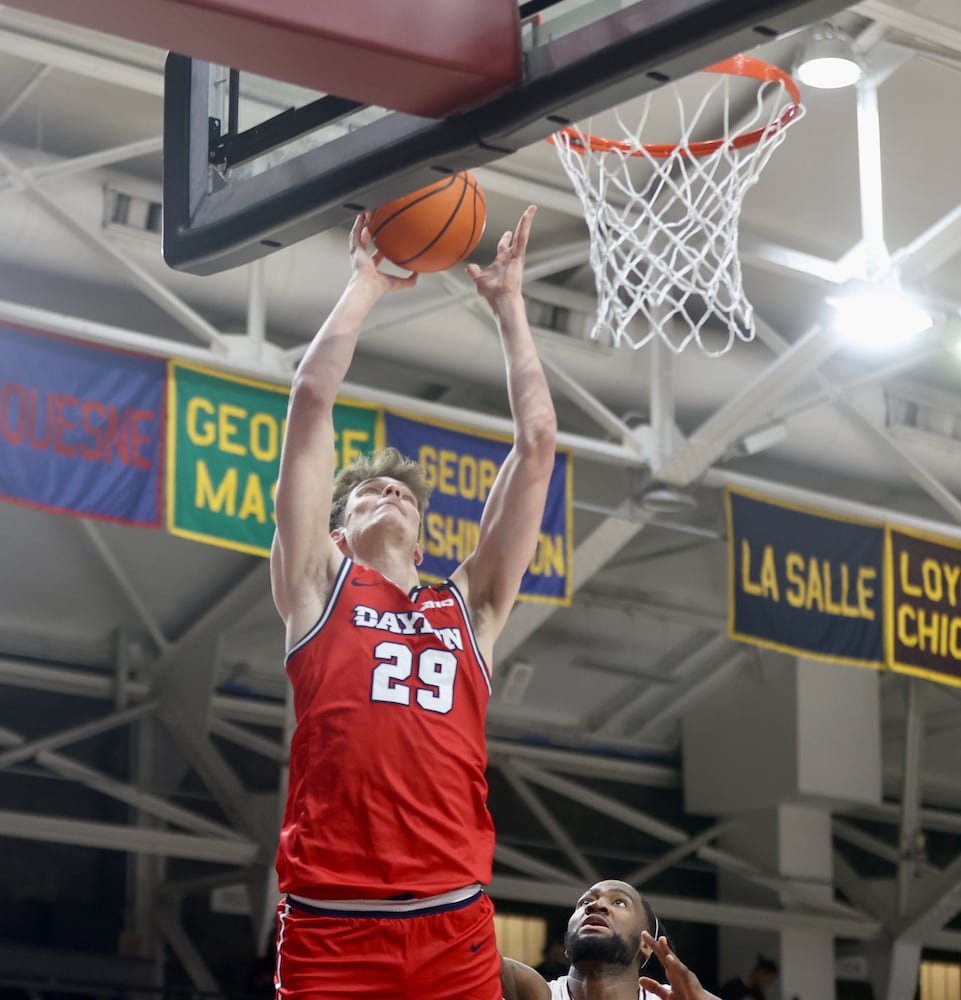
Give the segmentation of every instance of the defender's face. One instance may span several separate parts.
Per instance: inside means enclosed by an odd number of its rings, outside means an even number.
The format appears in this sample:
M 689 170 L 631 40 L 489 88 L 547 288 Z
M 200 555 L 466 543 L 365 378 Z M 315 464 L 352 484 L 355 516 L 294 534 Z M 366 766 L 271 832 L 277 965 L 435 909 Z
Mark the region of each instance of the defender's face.
M 614 880 L 598 882 L 581 896 L 569 921 L 568 933 L 574 937 L 583 936 L 622 937 L 630 939 L 637 938 L 646 927 L 646 920 L 639 894 L 628 884 Z

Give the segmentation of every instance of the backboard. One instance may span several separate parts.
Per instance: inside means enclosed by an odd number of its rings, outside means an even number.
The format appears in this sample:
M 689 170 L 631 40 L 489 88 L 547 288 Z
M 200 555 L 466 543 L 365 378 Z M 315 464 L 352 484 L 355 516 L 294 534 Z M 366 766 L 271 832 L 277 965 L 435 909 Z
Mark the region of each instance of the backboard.
M 559 128 L 616 105 L 719 60 L 833 15 L 848 4 L 842 0 L 575 0 L 529 0 L 519 6 L 523 64 L 520 84 L 444 118 L 428 118 L 361 103 L 347 94 L 319 93 L 177 54 L 168 56 L 165 85 L 163 250 L 170 267 L 207 275 L 242 264 L 350 219 L 356 214 L 432 182 L 441 174 L 483 165 L 547 137 Z

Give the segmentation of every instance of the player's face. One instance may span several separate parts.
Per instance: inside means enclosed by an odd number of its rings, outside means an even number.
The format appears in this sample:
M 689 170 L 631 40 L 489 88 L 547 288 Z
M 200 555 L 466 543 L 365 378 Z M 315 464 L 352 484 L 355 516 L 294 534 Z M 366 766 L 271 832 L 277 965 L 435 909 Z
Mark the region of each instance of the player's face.
M 646 927 L 646 919 L 640 896 L 634 888 L 623 882 L 612 880 L 597 883 L 581 896 L 570 919 L 565 942 L 569 958 L 573 965 L 590 961 L 627 967 L 639 964 L 641 956 L 641 933 Z
M 359 483 L 350 494 L 345 510 L 344 526 L 354 529 L 385 520 L 402 523 L 413 529 L 415 538 L 419 530 L 420 516 L 416 496 L 403 482 L 389 477 L 379 477 Z

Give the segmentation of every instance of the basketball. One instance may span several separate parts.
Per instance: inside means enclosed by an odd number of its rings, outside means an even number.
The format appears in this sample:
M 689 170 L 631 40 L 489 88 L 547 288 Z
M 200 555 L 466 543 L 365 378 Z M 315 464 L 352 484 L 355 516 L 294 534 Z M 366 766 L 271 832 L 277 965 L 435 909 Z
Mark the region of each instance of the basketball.
M 420 273 L 439 272 L 450 268 L 467 258 L 479 242 L 486 222 L 486 205 L 484 195 L 474 176 L 468 170 L 449 175 L 430 185 L 379 207 L 373 212 L 369 222 L 369 228 L 377 249 L 391 262 L 407 270 Z

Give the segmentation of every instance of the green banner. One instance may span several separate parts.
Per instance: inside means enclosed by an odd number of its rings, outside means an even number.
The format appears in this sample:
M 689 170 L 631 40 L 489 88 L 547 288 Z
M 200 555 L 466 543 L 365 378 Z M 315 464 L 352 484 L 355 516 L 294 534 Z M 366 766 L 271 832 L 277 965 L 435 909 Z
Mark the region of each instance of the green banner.
M 171 361 L 168 380 L 168 437 L 167 528 L 176 535 L 260 555 L 268 555 L 275 527 L 273 501 L 286 422 L 289 389 Z M 335 406 L 336 469 L 363 453 L 380 446 L 380 410 L 363 404 L 339 403 Z

